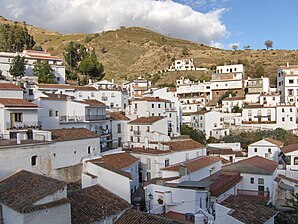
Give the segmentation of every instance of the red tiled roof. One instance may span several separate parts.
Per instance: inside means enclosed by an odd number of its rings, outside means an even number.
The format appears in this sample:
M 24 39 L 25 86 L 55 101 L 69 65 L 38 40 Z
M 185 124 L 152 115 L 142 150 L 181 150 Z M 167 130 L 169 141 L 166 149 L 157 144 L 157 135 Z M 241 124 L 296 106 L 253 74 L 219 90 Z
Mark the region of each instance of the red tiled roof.
M 210 194 L 217 197 L 224 193 L 232 187 L 234 186 L 241 181 L 243 177 L 238 174 L 220 174 L 209 187 Z
M 53 201 L 49 203 L 36 205 L 35 203 L 44 198 L 62 189 L 66 186 L 65 182 L 34 173 L 25 170 L 21 170 L 4 179 L 0 183 L 0 202 L 20 213 L 26 213 L 42 209 L 48 208 L 67 203 L 70 202 L 65 198 L 59 200 Z
M 179 151 L 190 150 L 194 149 L 205 148 L 205 146 L 198 142 L 194 140 L 190 139 L 180 139 L 178 140 L 173 140 L 169 142 L 164 142 L 161 144 L 168 145 L 170 148 L 170 150 L 175 151 Z
M 22 91 L 24 90 L 20 87 L 14 84 L 10 83 L 0 83 L 0 89 L 3 90 L 17 90 Z
M 179 171 L 180 168 L 185 167 L 190 171 L 188 172 L 193 172 L 200 169 L 210 165 L 219 161 L 221 161 L 221 158 L 219 157 L 205 156 L 201 156 L 194 159 L 186 161 L 181 163 L 175 164 L 171 166 L 163 168 L 160 170 L 175 171 Z
M 83 128 L 70 128 L 66 129 L 62 128 L 64 129 L 56 129 L 50 130 L 52 134 L 52 137 L 53 141 L 65 141 L 76 140 L 92 138 L 98 138 L 101 136 L 87 129 Z
M 80 91 L 98 91 L 95 87 L 89 86 L 78 86 L 66 84 L 35 84 L 39 87 L 37 88 L 48 89 L 72 89 Z
M 64 94 L 60 94 L 46 93 L 42 93 L 44 94 L 48 97 L 40 97 L 41 99 L 46 100 L 57 100 L 66 101 L 69 97 L 71 98 L 73 98 L 69 96 Z
M 92 160 L 91 160 L 88 162 L 95 163 L 104 163 L 116 168 L 121 169 L 123 169 L 130 166 L 139 161 L 140 160 L 130 154 L 125 152 L 123 153 L 117 153 L 105 155 L 98 159 Z
M 37 105 L 28 101 L 23 99 L 9 98 L 0 98 L 0 104 L 4 105 L 6 107 L 24 107 L 37 108 Z
M 171 150 L 161 150 L 150 148 L 132 147 L 134 148 L 124 149 L 124 150 L 128 152 L 135 153 L 151 154 L 166 154 L 171 153 Z
M 68 197 L 71 202 L 71 216 L 72 224 L 86 224 L 97 223 L 103 221 L 103 214 L 106 213 L 107 217 L 109 217 L 120 214 L 122 212 L 131 207 L 131 206 L 128 202 L 116 195 L 104 188 L 98 185 L 93 186 L 71 192 Z
M 148 124 L 150 125 L 166 117 L 160 116 L 152 116 L 150 117 L 141 117 L 136 119 L 129 122 L 129 124 L 137 124 L 144 125 Z
M 286 146 L 282 147 L 281 150 L 284 154 L 289 153 L 295 151 L 297 151 L 298 149 L 298 143 L 296 143 Z
M 244 173 L 249 173 L 265 175 L 271 175 L 276 169 L 278 165 L 278 163 L 274 161 L 266 159 L 262 157 L 258 156 L 254 156 L 243 160 L 238 161 L 238 162 L 227 165 L 223 167 L 223 171 L 228 171 Z
M 125 116 L 126 115 L 120 112 L 111 112 L 110 114 L 110 118 L 113 120 L 131 120 L 129 118 Z
M 241 100 L 245 100 L 245 97 L 227 97 L 222 100 L 223 101 L 230 101 Z
M 140 101 L 155 102 L 171 102 L 170 100 L 162 99 L 164 98 L 154 97 L 145 97 L 137 99 L 133 100 L 135 101 Z
M 201 111 L 197 111 L 190 114 L 197 115 L 203 115 L 209 112 L 210 112 L 212 111 L 204 110 L 199 110 Z
M 45 55 L 31 54 L 26 54 L 25 57 L 29 56 L 30 57 L 40 59 L 46 59 L 55 60 L 62 61 L 62 59 L 56 56 Z
M 284 145 L 284 142 L 282 142 L 278 140 L 268 137 L 268 138 L 263 139 L 279 147 Z
M 98 107 L 107 106 L 102 102 L 97 100 L 88 99 L 81 101 L 74 101 L 80 103 L 87 104 L 92 107 Z
M 121 215 L 115 222 L 115 224 L 178 224 L 181 222 L 176 222 L 157 215 L 152 214 L 138 211 L 137 210 L 129 209 Z

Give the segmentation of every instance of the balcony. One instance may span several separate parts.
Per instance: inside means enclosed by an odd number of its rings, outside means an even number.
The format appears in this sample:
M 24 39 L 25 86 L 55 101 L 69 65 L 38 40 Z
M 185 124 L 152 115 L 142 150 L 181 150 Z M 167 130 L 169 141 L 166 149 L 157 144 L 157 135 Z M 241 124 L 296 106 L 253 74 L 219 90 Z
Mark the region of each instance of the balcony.
M 248 197 L 250 199 L 260 201 L 265 201 L 269 200 L 270 197 L 269 192 L 265 191 L 260 191 L 248 190 L 244 190 L 238 189 L 237 191 L 238 195 L 245 196 L 243 197 Z
M 85 118 L 86 121 L 96 121 L 105 120 L 110 116 L 104 115 L 86 115 Z
M 23 121 L 19 122 L 15 121 L 16 122 L 6 122 L 6 124 L 7 130 L 16 129 L 41 129 L 41 122 L 35 121 Z
M 84 122 L 84 116 L 60 116 L 60 120 L 58 121 L 62 124 L 63 123 L 77 123 Z

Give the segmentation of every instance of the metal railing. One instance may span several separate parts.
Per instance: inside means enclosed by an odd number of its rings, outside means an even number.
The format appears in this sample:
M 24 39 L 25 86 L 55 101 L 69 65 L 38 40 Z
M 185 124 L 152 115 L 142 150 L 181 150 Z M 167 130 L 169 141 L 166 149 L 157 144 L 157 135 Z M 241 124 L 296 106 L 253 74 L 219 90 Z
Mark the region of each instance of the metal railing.
M 93 121 L 104 120 L 108 118 L 106 115 L 86 115 L 85 118 L 86 121 Z
M 62 123 L 71 123 L 84 122 L 84 120 L 85 116 L 60 116 L 59 122 Z
M 18 122 L 16 121 L 14 122 L 6 122 L 6 125 L 7 129 L 25 129 L 29 128 L 36 129 L 40 129 L 41 127 L 41 122 L 37 121 L 22 121 Z

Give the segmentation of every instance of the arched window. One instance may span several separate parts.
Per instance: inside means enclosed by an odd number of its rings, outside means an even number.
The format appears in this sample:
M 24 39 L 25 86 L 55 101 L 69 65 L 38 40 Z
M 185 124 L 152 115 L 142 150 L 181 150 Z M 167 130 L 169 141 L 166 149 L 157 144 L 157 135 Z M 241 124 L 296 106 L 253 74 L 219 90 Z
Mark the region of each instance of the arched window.
M 298 157 L 295 157 L 294 160 L 294 165 L 298 165 Z

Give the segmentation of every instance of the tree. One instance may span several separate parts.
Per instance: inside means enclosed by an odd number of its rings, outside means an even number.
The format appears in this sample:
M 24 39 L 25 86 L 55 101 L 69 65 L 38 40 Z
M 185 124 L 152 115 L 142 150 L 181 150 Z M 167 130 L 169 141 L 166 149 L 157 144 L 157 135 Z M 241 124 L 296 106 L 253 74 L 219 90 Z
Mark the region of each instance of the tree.
M 250 45 L 245 45 L 244 48 L 245 50 L 249 50 L 250 49 Z
M 286 199 L 287 201 L 287 205 L 288 203 L 287 207 L 291 208 L 293 211 L 294 216 L 293 219 L 294 222 L 292 223 L 298 223 L 298 193 L 292 193 L 292 198 L 290 199 Z
M 33 69 L 33 74 L 34 76 L 38 76 L 38 82 L 41 83 L 45 83 L 52 84 L 56 83 L 54 72 L 50 65 L 49 65 L 47 61 L 37 61 Z
M 18 76 L 23 77 L 25 73 L 25 58 L 20 56 L 21 55 L 19 55 L 14 58 L 9 70 L 9 72 L 13 77 L 17 77 Z
M 104 68 L 102 64 L 103 63 L 98 62 L 97 58 L 94 51 L 93 51 L 91 55 L 87 57 L 82 60 L 79 66 L 79 70 L 82 74 L 86 76 L 86 78 L 90 77 L 94 79 L 101 80 L 104 76 Z
M 195 140 L 196 141 L 201 143 L 202 144 L 206 144 L 206 137 L 204 133 L 202 131 L 193 129 L 193 128 L 186 125 L 182 125 L 181 128 L 181 134 L 184 135 L 189 135 L 191 139 Z
M 75 69 L 76 69 L 79 62 L 81 61 L 88 55 L 85 47 L 82 45 L 78 43 L 72 42 L 70 42 L 67 46 L 65 50 L 64 57 L 67 64 L 70 68 Z
M 239 46 L 238 44 L 232 44 L 231 46 L 233 50 L 237 50 Z
M 241 108 L 237 105 L 235 105 L 232 109 L 232 113 L 242 113 L 242 108 Z
M 269 40 L 266 40 L 265 43 L 264 43 L 268 51 L 269 48 L 273 48 L 273 41 Z

